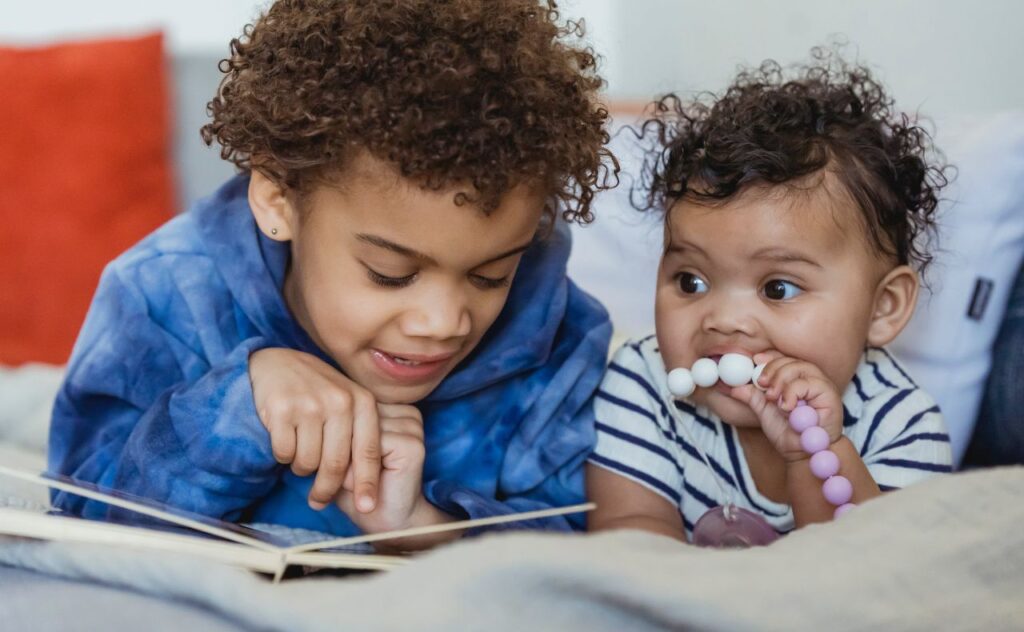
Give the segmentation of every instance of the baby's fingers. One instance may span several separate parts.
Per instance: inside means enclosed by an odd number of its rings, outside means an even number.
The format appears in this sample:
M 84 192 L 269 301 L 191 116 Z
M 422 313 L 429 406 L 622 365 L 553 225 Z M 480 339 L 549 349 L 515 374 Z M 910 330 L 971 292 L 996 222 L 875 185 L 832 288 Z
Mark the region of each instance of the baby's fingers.
M 816 410 L 819 417 L 819 425 L 828 428 L 836 425 L 837 419 L 841 422 L 841 399 L 831 383 L 821 378 L 810 377 L 799 379 L 789 383 L 782 391 L 780 406 L 787 411 L 792 411 L 801 400 Z
M 790 358 L 785 358 L 780 361 L 769 364 L 763 374 L 767 374 L 769 378 L 769 384 L 766 390 L 766 396 L 772 401 L 778 401 L 789 385 L 798 380 L 808 377 L 812 371 L 812 367 L 808 363 Z
M 751 409 L 761 422 L 762 426 L 769 426 L 778 425 L 783 419 L 777 407 L 768 400 L 764 392 L 750 385 L 746 385 L 733 388 L 730 395 L 735 399 L 745 404 Z

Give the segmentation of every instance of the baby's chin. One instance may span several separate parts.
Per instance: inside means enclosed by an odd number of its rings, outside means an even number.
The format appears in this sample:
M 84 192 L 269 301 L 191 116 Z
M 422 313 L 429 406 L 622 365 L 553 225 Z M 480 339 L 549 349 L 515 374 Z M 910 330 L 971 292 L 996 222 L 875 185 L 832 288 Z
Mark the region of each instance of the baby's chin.
M 760 422 L 753 411 L 745 404 L 725 394 L 713 389 L 699 389 L 693 398 L 695 402 L 708 408 L 725 423 L 735 427 L 744 428 L 760 427 Z

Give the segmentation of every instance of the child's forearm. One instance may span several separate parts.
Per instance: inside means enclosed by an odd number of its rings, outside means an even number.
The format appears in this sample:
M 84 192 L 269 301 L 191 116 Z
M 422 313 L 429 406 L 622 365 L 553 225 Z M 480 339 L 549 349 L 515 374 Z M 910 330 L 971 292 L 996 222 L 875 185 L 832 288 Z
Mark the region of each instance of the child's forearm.
M 822 491 L 823 482 L 811 472 L 809 458 L 787 463 L 787 486 L 796 526 L 800 528 L 811 523 L 832 521 L 836 507 L 826 500 Z M 840 467 L 839 475 L 846 477 L 852 483 L 853 495 L 851 502 L 858 504 L 880 495 L 880 490 L 854 446 L 846 437 L 842 437 L 829 447 L 839 457 Z

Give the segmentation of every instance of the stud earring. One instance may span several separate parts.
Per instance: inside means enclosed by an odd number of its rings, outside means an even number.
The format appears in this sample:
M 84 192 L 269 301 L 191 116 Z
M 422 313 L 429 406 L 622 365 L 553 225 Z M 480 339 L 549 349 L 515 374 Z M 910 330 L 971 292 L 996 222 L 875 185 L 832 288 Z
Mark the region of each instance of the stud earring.
M 276 228 L 272 228 L 271 230 L 271 234 L 275 236 L 278 234 L 278 229 Z

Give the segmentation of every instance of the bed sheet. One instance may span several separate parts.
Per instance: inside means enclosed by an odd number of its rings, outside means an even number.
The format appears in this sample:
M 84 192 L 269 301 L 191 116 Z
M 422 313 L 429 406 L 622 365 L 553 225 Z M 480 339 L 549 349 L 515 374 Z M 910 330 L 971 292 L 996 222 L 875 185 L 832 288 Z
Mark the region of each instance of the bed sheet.
M 99 548 L 10 541 L 0 544 L 0 564 L 47 574 L 52 577 L 117 587 L 196 607 L 248 629 L 332 631 L 339 629 L 425 630 L 472 629 L 505 630 L 539 629 L 634 630 L 691 629 L 730 630 L 851 630 L 1020 629 L 1024 618 L 1024 470 L 1014 467 L 949 475 L 868 502 L 835 523 L 804 528 L 768 547 L 739 551 L 700 550 L 660 536 L 628 531 L 585 536 L 527 533 L 486 536 L 442 548 L 395 572 L 361 577 L 296 579 L 276 586 L 252 574 L 187 558 L 136 554 Z M 10 610 L 9 595 L 0 590 L 0 611 Z M 41 593 L 39 607 L 46 607 L 47 593 Z

